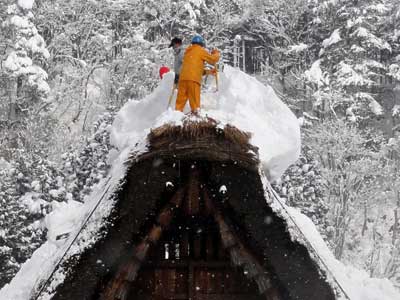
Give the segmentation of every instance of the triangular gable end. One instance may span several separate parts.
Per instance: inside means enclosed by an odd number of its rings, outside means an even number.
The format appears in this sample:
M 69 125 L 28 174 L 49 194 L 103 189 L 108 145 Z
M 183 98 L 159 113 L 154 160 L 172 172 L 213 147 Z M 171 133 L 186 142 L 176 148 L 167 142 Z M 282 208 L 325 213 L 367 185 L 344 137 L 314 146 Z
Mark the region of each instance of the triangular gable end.
M 206 122 L 187 123 L 180 127 L 166 126 L 156 129 L 148 136 L 149 151 L 140 155 L 132 154 L 129 169 L 122 188 L 118 193 L 115 207 L 109 218 L 110 224 L 104 237 L 74 261 L 70 260 L 71 269 L 65 280 L 56 290 L 53 299 L 239 299 L 335 299 L 334 291 L 324 278 L 324 271 L 312 260 L 305 246 L 292 240 L 287 229 L 286 221 L 274 213 L 269 206 L 258 170 L 257 150 L 249 142 L 250 136 L 233 127 L 217 128 L 211 119 Z

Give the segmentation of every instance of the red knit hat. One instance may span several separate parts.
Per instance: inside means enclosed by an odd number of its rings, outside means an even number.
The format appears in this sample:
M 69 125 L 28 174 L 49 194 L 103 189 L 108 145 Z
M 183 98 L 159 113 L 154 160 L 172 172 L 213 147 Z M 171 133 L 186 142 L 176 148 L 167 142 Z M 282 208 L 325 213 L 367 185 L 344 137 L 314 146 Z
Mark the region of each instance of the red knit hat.
M 165 66 L 161 66 L 163 67 L 160 67 L 159 71 L 159 75 L 162 80 L 164 74 L 169 72 L 171 70 L 167 67 Z

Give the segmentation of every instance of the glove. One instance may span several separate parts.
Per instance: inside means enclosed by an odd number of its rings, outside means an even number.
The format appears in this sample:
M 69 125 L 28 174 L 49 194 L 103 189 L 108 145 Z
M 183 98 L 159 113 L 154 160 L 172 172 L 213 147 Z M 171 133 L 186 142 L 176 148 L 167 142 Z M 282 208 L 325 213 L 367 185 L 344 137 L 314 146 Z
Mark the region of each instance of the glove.
M 218 50 L 214 48 L 213 50 L 212 48 L 211 54 L 219 54 L 219 51 Z
M 202 74 L 207 75 L 211 75 L 215 76 L 216 72 L 217 72 L 215 68 L 211 69 L 207 69 L 203 71 L 205 72 Z

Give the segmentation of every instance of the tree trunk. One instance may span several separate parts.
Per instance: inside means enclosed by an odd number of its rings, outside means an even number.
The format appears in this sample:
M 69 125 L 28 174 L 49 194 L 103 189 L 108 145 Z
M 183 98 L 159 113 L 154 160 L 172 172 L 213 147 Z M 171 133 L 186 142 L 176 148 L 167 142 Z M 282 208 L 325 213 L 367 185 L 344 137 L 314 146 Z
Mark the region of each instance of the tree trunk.
M 17 102 L 17 88 L 18 90 L 17 78 L 11 77 L 9 78 L 8 87 L 9 100 L 8 119 L 9 123 L 11 124 L 17 121 L 17 114 L 16 110 Z
M 399 220 L 400 200 L 400 191 L 397 191 L 397 206 L 394 210 L 394 221 L 392 239 L 392 245 L 395 245 L 398 237 L 399 224 Z

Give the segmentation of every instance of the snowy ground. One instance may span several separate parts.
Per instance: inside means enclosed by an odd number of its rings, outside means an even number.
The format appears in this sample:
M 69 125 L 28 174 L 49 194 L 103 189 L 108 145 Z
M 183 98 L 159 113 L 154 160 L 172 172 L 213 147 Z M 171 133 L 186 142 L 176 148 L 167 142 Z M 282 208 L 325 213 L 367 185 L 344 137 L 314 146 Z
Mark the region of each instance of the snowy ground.
M 126 171 L 125 162 L 132 151 L 146 151 L 145 138 L 150 129 L 166 123 L 180 125 L 185 115 L 167 108 L 167 102 L 172 88 L 173 74 L 167 74 L 153 93 L 141 101 L 132 100 L 125 105 L 118 114 L 112 129 L 111 141 L 119 150 L 109 154 L 112 166 L 109 176 L 99 183 L 96 189 L 87 198 L 84 204 L 71 201 L 59 205 L 46 219 L 49 230 L 47 242 L 34 252 L 32 258 L 25 263 L 10 284 L 6 285 L 0 292 L 0 300 L 28 300 L 40 281 L 48 277 L 65 252 L 69 248 L 65 259 L 74 254 L 78 254 L 91 245 L 102 235 L 100 230 L 114 203 L 112 196 L 114 191 L 118 188 Z M 228 123 L 252 134 L 252 143 L 259 148 L 259 153 L 262 164 L 260 174 L 264 180 L 266 192 L 271 188 L 264 174 L 271 180 L 278 178 L 289 165 L 297 159 L 300 149 L 300 138 L 298 122 L 291 112 L 278 98 L 270 87 L 266 87 L 250 76 L 227 66 L 219 78 L 220 82 L 219 91 L 215 93 L 212 84 L 202 96 L 202 111 L 199 117 L 192 117 L 193 122 L 207 116 L 219 121 L 221 127 Z M 288 221 L 293 238 L 298 239 L 316 250 L 315 260 L 319 263 L 329 267 L 332 282 L 334 276 L 352 300 L 398 300 L 400 296 L 388 280 L 368 278 L 366 273 L 347 267 L 335 260 L 310 220 L 295 209 L 285 206 L 276 198 L 270 205 Z M 54 288 L 63 281 L 64 275 L 61 267 L 54 275 L 50 287 Z M 95 211 L 85 228 L 73 244 L 74 237 L 93 211 Z M 51 299 L 51 291 L 42 295 L 41 299 Z M 300 230 L 294 225 L 295 223 L 299 225 Z

